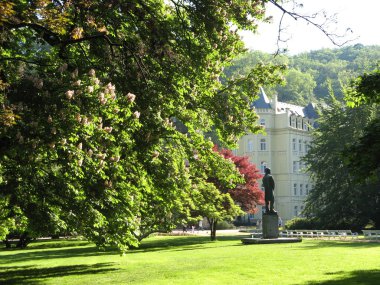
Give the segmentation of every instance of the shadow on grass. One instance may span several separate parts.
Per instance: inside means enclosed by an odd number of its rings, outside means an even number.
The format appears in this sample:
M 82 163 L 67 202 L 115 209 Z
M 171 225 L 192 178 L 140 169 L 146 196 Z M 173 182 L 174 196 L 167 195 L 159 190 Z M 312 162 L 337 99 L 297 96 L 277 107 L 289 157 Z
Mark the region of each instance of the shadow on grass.
M 211 245 L 216 242 L 231 241 L 235 241 L 239 242 L 235 245 L 230 244 L 226 246 L 238 246 L 242 245 L 240 239 L 241 241 L 242 236 L 218 236 L 216 241 L 211 241 L 209 236 L 180 236 L 167 237 L 167 235 L 164 239 L 160 239 L 144 240 L 143 241 L 139 248 L 134 249 L 128 252 L 131 254 L 136 253 L 146 252 L 150 252 L 164 250 L 177 250 L 181 251 L 202 249 L 206 249 L 212 247 L 206 245 Z M 222 247 L 219 244 L 218 247 Z M 175 249 L 179 247 L 179 249 Z
M 104 250 L 100 250 L 95 246 L 81 246 L 77 247 L 75 243 L 70 248 L 54 249 L 47 249 L 43 248 L 36 250 L 26 250 L 28 249 L 21 250 L 17 250 L 3 251 L 11 254 L 2 255 L 0 260 L 0 264 L 5 264 L 9 263 L 22 262 L 33 260 L 34 261 L 50 259 L 68 258 L 77 257 L 101 256 L 102 255 L 116 255 L 120 254 L 117 250 L 112 248 Z
M 92 244 L 89 241 L 81 239 L 38 239 L 30 242 L 27 247 L 23 249 L 18 248 L 17 249 L 13 243 L 13 245 L 10 249 L 5 247 L 4 243 L 0 241 L 0 252 L 3 250 L 9 251 L 30 250 L 38 249 L 57 248 L 61 248 L 77 246 L 86 246 Z
M 297 248 L 297 249 L 304 250 L 324 248 L 334 247 L 337 248 L 345 248 L 343 247 L 350 248 L 355 248 L 359 249 L 364 248 L 380 248 L 380 243 L 374 242 L 359 241 L 351 240 L 313 240 L 313 243 L 305 243 L 304 242 L 305 246 Z
M 91 265 L 77 265 L 63 266 L 44 268 L 37 268 L 29 266 L 9 267 L 0 267 L 0 284 L 13 284 L 22 285 L 24 284 L 33 285 L 41 284 L 46 283 L 44 279 L 68 276 L 73 275 L 78 275 L 99 274 L 117 270 L 118 269 L 112 268 L 113 264 L 111 263 L 98 263 Z
M 7 254 L 2 255 L 0 259 L 0 265 L 4 264 L 22 262 L 64 258 L 97 256 L 101 257 L 103 255 L 119 255 L 120 253 L 116 248 L 110 247 L 103 250 L 86 242 L 73 240 L 75 241 L 46 241 L 37 243 L 26 249 L 22 249 L 0 250 L 0 252 L 6 252 Z M 157 238 L 144 240 L 143 241 L 139 248 L 129 250 L 126 254 L 133 254 L 165 250 L 175 251 L 176 250 L 180 251 L 193 250 L 212 248 L 215 242 L 211 241 L 209 236 L 190 236 L 182 237 L 174 236 L 172 237 L 166 237 L 162 239 Z M 240 240 L 242 236 L 218 236 L 216 242 L 231 241 L 237 241 L 236 245 L 232 244 L 225 245 L 227 246 L 241 246 Z M 218 243 L 218 247 L 224 246 L 219 244 Z
M 343 277 L 337 276 L 337 278 L 333 280 L 321 281 L 312 281 L 305 284 L 306 285 L 343 285 L 352 284 L 371 285 L 375 285 L 379 284 L 380 276 L 380 270 L 359 270 L 355 271 L 349 272 L 342 276 Z M 328 275 L 340 275 L 343 273 L 341 272 L 330 272 L 332 273 L 328 273 Z

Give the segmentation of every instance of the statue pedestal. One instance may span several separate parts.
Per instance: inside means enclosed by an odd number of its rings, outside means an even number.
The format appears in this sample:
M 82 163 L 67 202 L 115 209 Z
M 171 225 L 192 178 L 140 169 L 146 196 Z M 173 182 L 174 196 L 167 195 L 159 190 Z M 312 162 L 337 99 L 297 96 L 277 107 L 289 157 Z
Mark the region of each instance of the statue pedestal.
M 263 239 L 275 239 L 279 237 L 279 231 L 278 227 L 279 219 L 277 214 L 264 214 L 263 217 L 262 225 L 263 229 Z

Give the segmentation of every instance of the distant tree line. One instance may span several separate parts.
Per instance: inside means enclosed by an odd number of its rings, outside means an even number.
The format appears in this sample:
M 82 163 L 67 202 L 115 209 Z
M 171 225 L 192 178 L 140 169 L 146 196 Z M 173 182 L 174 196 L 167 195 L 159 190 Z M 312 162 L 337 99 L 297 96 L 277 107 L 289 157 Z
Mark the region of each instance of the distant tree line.
M 261 62 L 265 63 L 284 64 L 288 66 L 287 72 L 284 75 L 284 83 L 273 87 L 268 86 L 264 86 L 269 96 L 277 93 L 280 101 L 298 104 L 302 104 L 324 100 L 329 97 L 329 89 L 331 88 L 337 99 L 341 100 L 343 96 L 342 86 L 346 85 L 352 80 L 365 72 L 371 71 L 378 65 L 380 57 L 380 46 L 365 46 L 361 44 L 335 49 L 322 49 L 292 56 L 284 54 L 276 56 L 258 51 L 247 52 L 239 57 L 228 67 L 224 71 L 226 78 L 238 77 L 247 74 L 251 67 Z

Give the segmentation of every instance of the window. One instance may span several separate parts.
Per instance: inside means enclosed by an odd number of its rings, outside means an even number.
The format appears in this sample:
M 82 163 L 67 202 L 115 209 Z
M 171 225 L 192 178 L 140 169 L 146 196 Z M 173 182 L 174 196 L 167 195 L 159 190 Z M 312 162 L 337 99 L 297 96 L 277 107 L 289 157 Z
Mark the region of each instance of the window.
M 305 186 L 305 191 L 306 193 L 304 194 L 308 195 L 309 193 L 309 186 L 307 183 Z
M 294 216 L 298 216 L 298 206 L 294 206 Z
M 265 126 L 266 124 L 265 119 L 261 118 L 260 120 L 260 124 L 261 126 Z
M 299 143 L 299 152 L 302 152 L 302 141 L 300 138 Z
M 292 140 L 292 147 L 293 151 L 296 151 L 296 140 L 294 137 Z
M 260 139 L 260 149 L 261 151 L 265 151 L 266 149 L 266 139 Z
M 308 151 L 308 145 L 307 141 L 304 141 L 304 150 L 306 154 Z
M 296 117 L 295 116 L 291 116 L 291 120 L 290 118 L 291 123 L 291 127 L 297 128 L 296 127 Z
M 298 171 L 298 161 L 293 161 L 293 173 L 297 173 Z
M 295 183 L 294 182 L 293 189 L 294 196 L 297 196 L 297 184 Z
M 248 152 L 252 152 L 253 150 L 253 142 L 250 138 L 247 143 L 247 150 Z
M 306 130 L 307 132 L 308 128 L 308 121 L 307 120 L 303 120 L 303 130 Z
M 302 118 L 298 118 L 297 121 L 297 127 L 298 129 L 302 129 L 303 125 L 302 124 Z
M 300 196 L 303 196 L 303 184 L 300 184 Z

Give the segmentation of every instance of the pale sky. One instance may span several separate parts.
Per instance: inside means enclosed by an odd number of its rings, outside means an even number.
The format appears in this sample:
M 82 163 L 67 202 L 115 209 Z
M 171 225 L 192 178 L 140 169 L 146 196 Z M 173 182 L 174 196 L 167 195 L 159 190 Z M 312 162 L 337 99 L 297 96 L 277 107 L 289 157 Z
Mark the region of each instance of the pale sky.
M 298 12 L 310 15 L 325 9 L 328 15 L 336 14 L 337 24 L 330 24 L 329 31 L 343 35 L 348 27 L 352 29 L 342 41 L 356 39 L 345 45 L 352 45 L 358 43 L 366 45 L 380 45 L 380 0 L 295 0 L 299 3 L 303 3 L 303 8 L 298 8 Z M 284 25 L 287 29 L 283 34 L 283 38 L 289 38 L 286 45 L 282 44 L 282 47 L 287 47 L 289 54 L 295 54 L 323 48 L 336 48 L 326 36 L 314 26 L 308 25 L 301 19 L 296 21 L 289 16 L 285 16 L 283 21 Z M 278 34 L 278 23 L 282 14 L 280 10 L 271 4 L 268 4 L 267 16 L 271 15 L 274 19 L 272 24 L 261 24 L 256 35 L 246 32 L 241 33 L 247 48 L 251 50 L 259 50 L 270 53 L 274 53 L 277 49 L 276 42 Z

